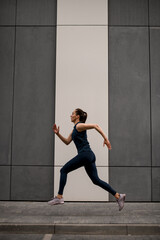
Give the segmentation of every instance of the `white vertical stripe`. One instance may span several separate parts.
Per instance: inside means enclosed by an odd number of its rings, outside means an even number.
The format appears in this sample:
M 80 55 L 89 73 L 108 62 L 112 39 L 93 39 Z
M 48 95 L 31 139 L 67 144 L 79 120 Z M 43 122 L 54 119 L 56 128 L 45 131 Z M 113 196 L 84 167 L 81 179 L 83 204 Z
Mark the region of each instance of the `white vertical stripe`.
M 85 26 L 69 26 L 67 17 L 65 23 L 65 16 L 60 17 L 63 13 L 60 8 L 64 7 L 62 0 L 58 0 L 58 21 L 59 23 L 59 18 L 64 21 L 66 26 L 57 26 L 57 44 L 56 67 L 56 123 L 60 126 L 61 134 L 67 137 L 74 127 L 70 120 L 71 113 L 74 109 L 79 107 L 88 112 L 88 116 L 87 123 L 96 123 L 100 125 L 106 134 L 108 133 L 108 26 L 103 24 L 106 20 L 100 24 L 104 26 L 89 26 L 86 18 Z M 108 150 L 102 146 L 103 140 L 101 136 L 94 130 L 88 130 L 88 136 L 92 150 L 95 152 L 97 160 L 97 166 L 106 166 L 100 168 L 104 181 L 108 181 L 108 171 L 106 171 L 108 164 Z M 61 166 L 77 154 L 77 152 L 73 143 L 66 147 L 56 136 L 55 141 L 55 166 Z M 81 177 L 74 179 L 71 174 L 70 185 L 66 187 L 65 200 L 73 200 L 73 198 L 70 199 L 70 189 L 76 191 L 76 185 L 78 190 L 74 195 L 74 200 L 79 200 L 81 195 L 87 195 L 92 184 L 89 178 L 85 179 L 88 181 L 81 191 Z M 106 15 L 107 17 L 106 1 L 93 1 L 88 7 L 87 12 L 88 14 L 87 19 L 91 14 L 91 18 L 93 18 L 93 13 L 97 13 L 96 8 L 97 4 L 102 4 L 99 9 L 106 9 Z M 105 191 L 99 188 L 95 188 L 96 190 L 92 197 L 87 199 L 92 201 L 106 200 L 108 195 Z M 66 11 L 70 12 L 73 17 L 73 23 L 76 16 L 76 14 L 72 14 L 75 10 L 75 5 L 71 0 L 66 2 L 70 3 L 69 8 L 66 7 Z M 82 6 L 78 9 L 84 9 L 84 1 L 76 0 L 76 3 Z M 81 22 L 80 19 L 81 13 L 79 13 L 77 22 Z M 55 190 L 57 191 L 58 186 L 56 178 Z M 55 171 L 59 171 L 59 168 L 55 167 Z M 97 19 L 99 17 L 95 14 Z M 99 175 L 101 177 L 100 172 Z

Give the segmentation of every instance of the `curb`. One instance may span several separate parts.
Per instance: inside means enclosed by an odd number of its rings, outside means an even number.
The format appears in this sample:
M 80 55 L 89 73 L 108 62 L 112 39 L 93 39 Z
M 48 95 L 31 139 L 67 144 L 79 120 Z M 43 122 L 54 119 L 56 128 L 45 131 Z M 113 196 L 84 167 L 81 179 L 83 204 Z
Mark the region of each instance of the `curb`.
M 12 234 L 10 233 L 27 234 L 31 233 L 44 234 L 70 234 L 79 235 L 77 234 L 86 235 L 160 235 L 160 224 L 18 224 L 8 224 L 2 223 L 4 224 L 0 224 L 0 233 L 7 233 Z

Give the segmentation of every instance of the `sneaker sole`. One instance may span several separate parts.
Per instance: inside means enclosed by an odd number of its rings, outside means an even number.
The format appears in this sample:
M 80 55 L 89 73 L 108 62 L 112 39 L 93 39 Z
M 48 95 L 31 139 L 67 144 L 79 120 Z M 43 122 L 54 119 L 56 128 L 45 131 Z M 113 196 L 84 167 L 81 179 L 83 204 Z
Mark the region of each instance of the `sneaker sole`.
M 50 205 L 57 205 L 64 204 L 64 202 L 62 203 L 47 203 Z

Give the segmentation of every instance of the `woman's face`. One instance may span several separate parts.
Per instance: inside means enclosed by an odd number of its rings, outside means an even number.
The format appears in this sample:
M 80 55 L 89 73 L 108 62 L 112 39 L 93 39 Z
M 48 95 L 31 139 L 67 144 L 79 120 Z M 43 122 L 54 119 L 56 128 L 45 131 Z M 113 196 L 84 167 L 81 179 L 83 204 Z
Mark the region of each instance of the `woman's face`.
M 76 111 L 74 110 L 71 115 L 70 118 L 71 116 L 71 122 L 75 122 L 79 117 L 79 115 L 76 115 Z

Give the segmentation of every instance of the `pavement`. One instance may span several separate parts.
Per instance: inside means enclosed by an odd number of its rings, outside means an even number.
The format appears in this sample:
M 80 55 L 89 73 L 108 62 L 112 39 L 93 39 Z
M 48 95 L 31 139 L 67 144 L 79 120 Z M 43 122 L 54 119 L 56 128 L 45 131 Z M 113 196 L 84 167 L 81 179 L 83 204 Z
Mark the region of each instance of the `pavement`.
M 125 239 L 129 240 L 138 239 L 160 240 L 160 203 L 143 203 L 145 202 L 136 203 L 126 202 L 123 210 L 119 212 L 117 202 L 86 202 L 67 202 L 63 205 L 50 206 L 47 202 L 36 202 L 0 201 L 0 239 L 6 240 L 29 239 L 39 240 L 66 239 L 110 239 L 114 240 Z

